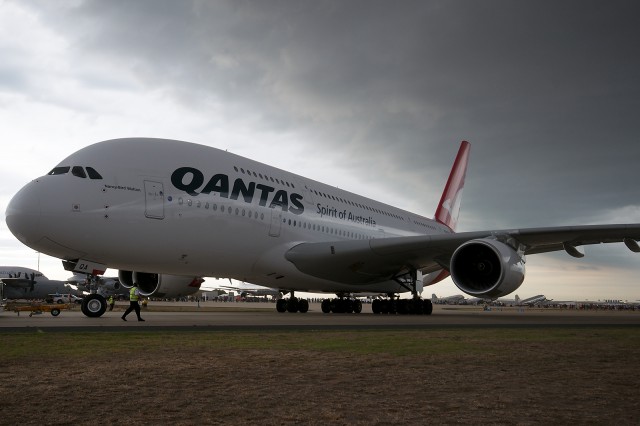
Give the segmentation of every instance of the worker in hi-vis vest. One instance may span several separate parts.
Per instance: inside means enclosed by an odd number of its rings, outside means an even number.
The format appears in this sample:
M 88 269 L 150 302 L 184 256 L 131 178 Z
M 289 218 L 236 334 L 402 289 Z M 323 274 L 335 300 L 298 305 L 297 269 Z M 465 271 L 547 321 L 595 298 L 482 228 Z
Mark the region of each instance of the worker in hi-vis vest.
M 137 284 L 134 283 L 132 288 L 130 290 L 130 305 L 128 309 L 124 313 L 122 316 L 122 320 L 126 321 L 126 317 L 131 311 L 135 310 L 139 322 L 140 321 L 146 321 L 140 317 L 140 307 L 139 302 L 140 294 L 138 289 Z

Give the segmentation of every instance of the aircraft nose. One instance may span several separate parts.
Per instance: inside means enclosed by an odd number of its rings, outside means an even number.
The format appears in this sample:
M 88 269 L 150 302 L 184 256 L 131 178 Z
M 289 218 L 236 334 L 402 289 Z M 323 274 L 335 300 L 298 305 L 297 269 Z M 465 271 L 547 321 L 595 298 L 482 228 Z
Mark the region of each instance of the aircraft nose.
M 6 222 L 9 229 L 23 244 L 27 245 L 36 242 L 42 238 L 40 227 L 41 205 L 41 191 L 42 185 L 36 180 L 31 182 L 21 189 L 10 201 L 6 210 Z

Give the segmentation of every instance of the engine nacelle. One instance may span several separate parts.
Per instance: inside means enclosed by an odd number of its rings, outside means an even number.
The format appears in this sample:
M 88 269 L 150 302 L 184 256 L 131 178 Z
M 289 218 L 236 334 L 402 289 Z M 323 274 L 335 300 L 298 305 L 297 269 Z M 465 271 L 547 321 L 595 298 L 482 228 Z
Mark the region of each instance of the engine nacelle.
M 464 292 L 473 296 L 493 299 L 507 295 L 519 288 L 525 277 L 525 266 L 523 258 L 511 247 L 501 242 L 490 239 L 478 239 L 466 242 L 456 249 L 451 258 L 450 269 L 451 276 L 456 286 Z
M 109 278 L 105 279 L 101 279 L 100 284 L 101 288 L 111 292 L 120 290 L 121 286 L 120 282 L 117 280 Z
M 152 296 L 159 297 L 175 298 L 190 295 L 195 293 L 199 290 L 200 284 L 204 281 L 201 277 L 184 276 L 126 271 L 120 270 L 118 276 L 123 287 L 131 288 L 135 282 L 138 286 L 140 294 L 146 297 Z

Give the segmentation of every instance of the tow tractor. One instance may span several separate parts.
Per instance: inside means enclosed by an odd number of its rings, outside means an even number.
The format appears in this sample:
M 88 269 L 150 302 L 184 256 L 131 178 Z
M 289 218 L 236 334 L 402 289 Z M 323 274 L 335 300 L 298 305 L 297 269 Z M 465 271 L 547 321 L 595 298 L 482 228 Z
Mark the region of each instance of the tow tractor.
M 15 303 L 8 303 L 4 306 L 6 311 L 12 311 L 17 312 L 18 316 L 20 315 L 20 312 L 30 312 L 29 315 L 31 318 L 34 314 L 38 315 L 46 312 L 50 312 L 53 317 L 58 316 L 62 310 L 71 310 L 74 304 L 66 303 L 51 304 L 41 303 L 21 304 L 13 302 Z

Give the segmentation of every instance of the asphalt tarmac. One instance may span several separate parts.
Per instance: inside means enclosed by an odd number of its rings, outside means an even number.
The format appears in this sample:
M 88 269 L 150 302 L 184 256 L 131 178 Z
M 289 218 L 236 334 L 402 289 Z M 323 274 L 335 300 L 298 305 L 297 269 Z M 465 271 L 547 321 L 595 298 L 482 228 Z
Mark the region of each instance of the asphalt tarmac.
M 81 313 L 79 307 L 63 311 L 55 317 L 48 312 L 29 316 L 29 312 L 0 311 L 0 332 L 19 331 L 124 331 L 128 330 L 151 331 L 174 330 L 246 330 L 250 331 L 269 330 L 330 330 L 353 329 L 401 329 L 463 327 L 511 327 L 576 326 L 640 326 L 640 311 L 587 310 L 538 308 L 506 308 L 494 307 L 488 312 L 481 307 L 436 305 L 431 316 L 401 315 L 373 315 L 368 304 L 363 306 L 363 312 L 359 314 L 323 314 L 319 304 L 312 303 L 308 313 L 277 313 L 273 303 L 230 303 L 208 302 L 198 304 L 194 302 L 150 302 L 149 307 L 141 313 L 146 322 L 138 322 L 134 313 L 129 314 L 126 322 L 120 318 L 128 303 L 120 302 L 115 309 L 98 318 L 88 318 Z

